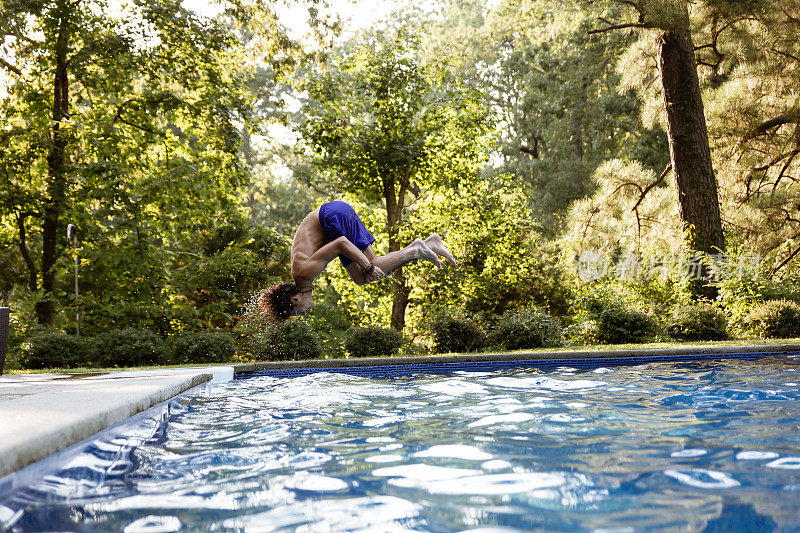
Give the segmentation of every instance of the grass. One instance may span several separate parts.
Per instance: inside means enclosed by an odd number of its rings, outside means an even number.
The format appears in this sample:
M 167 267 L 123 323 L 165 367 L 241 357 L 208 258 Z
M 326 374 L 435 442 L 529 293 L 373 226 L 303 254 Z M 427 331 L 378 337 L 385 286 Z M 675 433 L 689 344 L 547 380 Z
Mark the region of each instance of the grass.
M 800 338 L 792 339 L 743 339 L 719 341 L 686 341 L 682 342 L 672 341 L 666 341 L 636 344 L 636 343 L 600 345 L 569 345 L 562 347 L 521 350 L 502 352 L 503 353 L 531 353 L 576 352 L 587 351 L 592 352 L 651 349 L 665 349 L 701 347 L 728 346 L 732 347 L 739 346 L 750 346 L 763 345 L 767 346 L 789 344 L 800 344 Z
M 597 352 L 611 351 L 681 348 L 724 346 L 775 345 L 784 344 L 800 344 L 800 338 L 792 339 L 743 339 L 720 341 L 686 342 L 657 342 L 637 344 L 589 345 L 571 345 L 555 348 L 540 348 L 524 350 L 506 351 L 502 353 L 558 354 L 562 356 L 571 352 L 592 352 L 592 354 L 582 355 L 582 357 L 595 357 L 603 355 Z M 70 369 L 54 368 L 37 370 L 7 369 L 4 373 L 13 375 L 26 374 L 60 373 L 73 374 L 107 373 L 128 370 L 152 370 L 167 369 L 196 368 L 204 365 L 196 364 L 185 364 L 181 365 L 161 365 L 103 368 L 74 368 Z M 227 364 L 231 365 L 243 363 L 243 361 L 235 361 Z M 410 354 L 400 354 L 392 357 L 406 357 Z M 501 352 L 484 352 L 488 353 L 499 353 Z

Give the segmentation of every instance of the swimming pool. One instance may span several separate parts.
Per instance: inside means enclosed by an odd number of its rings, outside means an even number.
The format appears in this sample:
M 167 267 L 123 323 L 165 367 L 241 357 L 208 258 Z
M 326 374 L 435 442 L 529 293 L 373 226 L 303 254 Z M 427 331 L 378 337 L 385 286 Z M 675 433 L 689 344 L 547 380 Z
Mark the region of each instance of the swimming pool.
M 256 377 L 219 384 L 173 403 L 168 417 L 144 418 L 122 436 L 98 440 L 58 472 L 0 501 L 0 527 L 13 530 L 150 531 L 207 530 L 230 531 L 532 531 L 645 531 L 649 530 L 728 531 L 800 531 L 800 370 L 793 365 L 740 362 L 663 363 L 579 371 L 565 366 L 549 372 L 530 369 L 369 377 L 322 372 L 294 378 Z

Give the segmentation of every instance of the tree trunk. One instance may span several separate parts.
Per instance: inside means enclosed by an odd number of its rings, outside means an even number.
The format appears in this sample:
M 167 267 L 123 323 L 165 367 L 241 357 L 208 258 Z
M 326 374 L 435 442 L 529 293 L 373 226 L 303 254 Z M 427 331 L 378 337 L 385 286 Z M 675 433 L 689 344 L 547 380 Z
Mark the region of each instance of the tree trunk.
M 405 325 L 405 315 L 409 300 L 410 293 L 412 288 L 408 284 L 402 268 L 396 270 L 394 277 L 396 284 L 394 295 L 391 315 L 390 326 L 398 331 L 402 332 Z
M 27 267 L 29 276 L 28 285 L 28 289 L 32 292 L 36 292 L 38 285 L 38 272 L 34 261 L 30 254 L 27 243 L 25 221 L 28 215 L 23 213 L 17 216 L 19 239 L 19 246 L 20 252 Z
M 589 83 L 587 78 L 583 76 L 581 86 L 581 92 L 577 96 L 580 100 L 573 103 L 573 107 L 570 119 L 571 138 L 573 146 L 573 153 L 576 160 L 581 161 L 584 159 L 583 125 L 581 119 L 584 113 L 587 99 L 586 95 Z
M 255 173 L 255 161 L 251 139 L 247 125 L 243 125 L 241 133 L 242 143 L 242 151 L 247 167 L 248 173 L 253 177 Z M 255 192 L 256 186 L 255 182 L 251 179 L 247 193 L 246 203 L 248 208 L 250 221 L 254 226 L 257 214 L 256 209 Z
M 570 122 L 571 133 L 571 137 L 573 145 L 573 150 L 574 158 L 579 161 L 583 161 L 584 155 L 583 130 L 578 111 L 573 111 Z
M 713 254 L 722 253 L 725 248 L 719 205 L 716 180 L 712 165 L 706 124 L 691 36 L 688 30 L 671 29 L 663 32 L 658 39 L 658 50 L 659 70 L 661 75 L 671 162 L 675 176 L 680 215 L 687 238 L 687 243 L 692 251 Z M 716 297 L 716 289 L 708 284 L 706 269 L 695 266 L 694 271 L 700 274 L 693 284 L 695 295 L 711 298 Z
M 60 127 L 61 120 L 68 117 L 69 93 L 68 66 L 69 22 L 72 6 L 69 2 L 59 2 L 58 33 L 54 52 L 56 65 L 53 88 L 52 121 L 52 144 L 48 155 L 47 198 L 44 208 L 42 227 L 43 243 L 41 268 L 43 299 L 36 304 L 37 322 L 42 325 L 52 324 L 55 314 L 55 303 L 53 299 L 53 293 L 55 282 L 55 272 L 54 268 L 57 257 L 57 240 L 61 217 L 66 199 L 67 178 L 65 164 L 65 157 L 67 142 L 67 135 Z
M 398 234 L 398 226 L 402 216 L 402 211 L 405 200 L 405 192 L 409 173 L 401 183 L 399 194 L 395 192 L 395 180 L 393 175 L 387 173 L 382 179 L 384 196 L 387 212 L 387 225 L 389 237 L 389 252 L 397 251 L 402 248 Z M 390 326 L 395 329 L 402 332 L 405 324 L 405 314 L 409 301 L 410 290 L 402 267 L 395 270 L 394 274 L 395 290 L 393 299 Z

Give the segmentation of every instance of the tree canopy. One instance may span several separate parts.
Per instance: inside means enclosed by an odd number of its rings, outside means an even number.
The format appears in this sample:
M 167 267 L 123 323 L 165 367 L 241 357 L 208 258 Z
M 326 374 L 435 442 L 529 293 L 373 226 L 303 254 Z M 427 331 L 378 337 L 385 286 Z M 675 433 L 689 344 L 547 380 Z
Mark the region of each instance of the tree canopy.
M 587 339 L 600 302 L 622 302 L 658 315 L 702 297 L 722 309 L 737 325 L 761 299 L 799 299 L 800 224 L 798 75 L 800 0 L 679 0 L 445 0 L 413 6 L 400 3 L 372 26 L 347 33 L 327 3 L 309 0 L 307 36 L 285 25 L 278 4 L 266 0 L 222 3 L 216 16 L 199 16 L 176 0 L 134 1 L 125 5 L 107 0 L 5 0 L 0 11 L 0 296 L 20 321 L 23 337 L 45 327 L 74 333 L 79 311 L 82 331 L 92 334 L 130 326 L 154 330 L 164 337 L 205 328 L 240 329 L 248 302 L 260 289 L 289 276 L 289 247 L 297 223 L 320 203 L 337 198 L 351 201 L 378 239 L 377 252 L 393 251 L 430 232 L 441 233 L 462 265 L 439 271 L 411 264 L 383 283 L 357 288 L 332 264 L 319 280 L 323 297 L 313 324 L 335 352 L 337 336 L 351 325 L 392 325 L 424 344 L 428 319 L 442 312 L 486 321 L 532 307 L 556 315 L 564 327 Z M 755 257 L 754 279 L 719 277 Z M 649 264 L 663 274 L 624 279 L 621 273 L 641 270 Z M 76 253 L 80 268 L 80 297 L 73 296 L 72 268 Z M 77 227 L 77 251 L 66 240 L 66 225 Z M 590 258 L 606 261 L 587 274 L 581 270 Z M 662 269 L 668 260 L 681 268 Z
M 435 64 L 423 64 L 408 37 L 402 32 L 389 40 L 371 40 L 340 58 L 332 58 L 325 71 L 312 75 L 303 86 L 308 94 L 300 130 L 303 140 L 313 154 L 315 164 L 320 171 L 318 187 L 337 193 L 346 193 L 368 203 L 384 202 L 389 252 L 403 247 L 398 235 L 402 225 L 408 222 L 407 211 L 427 194 L 444 189 L 459 190 L 462 182 L 475 179 L 487 155 L 487 139 L 490 126 L 485 109 L 477 95 L 450 77 L 445 69 Z M 398 329 L 403 328 L 410 287 L 401 269 L 395 274 L 396 286 L 391 324 Z

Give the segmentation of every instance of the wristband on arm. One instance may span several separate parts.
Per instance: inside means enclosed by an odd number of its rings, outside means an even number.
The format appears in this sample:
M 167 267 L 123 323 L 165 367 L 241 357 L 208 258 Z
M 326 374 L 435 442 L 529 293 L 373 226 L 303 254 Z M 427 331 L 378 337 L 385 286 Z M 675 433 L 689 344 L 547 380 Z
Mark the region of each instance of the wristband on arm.
M 370 265 L 362 270 L 363 274 L 367 277 L 372 274 L 375 268 L 375 265 L 371 262 L 370 261 Z

